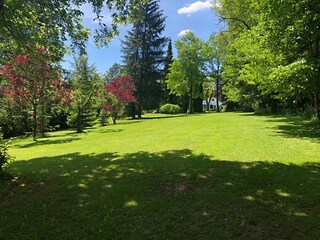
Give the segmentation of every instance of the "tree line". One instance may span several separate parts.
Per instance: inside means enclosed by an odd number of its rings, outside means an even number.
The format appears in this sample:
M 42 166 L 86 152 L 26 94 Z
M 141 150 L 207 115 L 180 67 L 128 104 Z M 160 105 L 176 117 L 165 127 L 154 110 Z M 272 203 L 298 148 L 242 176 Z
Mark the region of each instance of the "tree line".
M 80 29 L 81 36 L 70 36 L 78 43 L 78 48 L 73 51 L 77 54 L 71 71 L 62 69 L 59 65 L 60 61 L 60 54 L 63 48 L 62 36 L 56 40 L 55 35 L 46 35 L 46 39 L 39 33 L 36 39 L 36 48 L 29 48 L 30 41 L 24 38 L 26 48 L 19 45 L 22 38 L 18 38 L 14 33 L 7 33 L 7 37 L 17 44 L 10 48 L 4 44 L 1 62 L 0 74 L 2 87 L 0 117 L 2 130 L 6 137 L 32 133 L 34 139 L 39 135 L 44 136 L 45 131 L 68 127 L 74 127 L 78 132 L 82 132 L 85 127 L 92 125 L 95 119 L 100 118 L 102 126 L 106 123 L 107 115 L 111 116 L 114 123 L 121 116 L 128 116 L 134 118 L 141 118 L 144 111 L 154 110 L 159 111 L 160 107 L 166 103 L 180 105 L 183 111 L 202 112 L 203 89 L 212 96 L 214 85 L 212 81 L 220 73 L 216 68 L 217 63 L 216 59 L 217 45 L 214 34 L 207 43 L 196 37 L 193 33 L 189 33 L 175 43 L 178 50 L 178 59 L 173 58 L 171 39 L 162 35 L 165 29 L 165 18 L 157 0 L 143 2 L 139 1 L 129 14 L 132 24 L 132 28 L 126 35 L 122 41 L 122 50 L 123 64 L 114 64 L 105 75 L 98 74 L 94 66 L 88 63 L 88 59 L 80 43 L 87 38 L 86 31 L 81 32 L 81 26 L 73 19 L 82 15 L 73 9 L 66 9 L 76 15 L 67 24 L 73 24 Z M 38 31 L 42 31 L 41 26 L 45 25 L 46 19 L 34 19 L 33 25 L 39 24 Z M 188 69 L 189 73 L 184 73 L 183 69 L 175 67 L 178 62 Z M 43 6 L 42 13 L 39 8 L 39 15 L 50 11 L 50 6 Z M 8 4 L 3 7 L 1 11 L 9 11 L 12 6 Z M 59 51 L 52 47 L 50 41 L 55 41 L 56 46 L 59 46 Z M 121 23 L 121 11 L 114 22 Z M 60 30 L 67 34 L 69 30 L 61 26 Z M 175 81 L 181 82 L 185 86 L 176 86 Z M 193 60 L 197 64 L 192 66 Z M 68 19 L 55 19 L 59 21 Z M 211 67 L 206 67 L 207 62 Z M 110 31 L 109 28 L 102 31 Z
M 108 114 L 112 117 L 114 124 L 120 115 L 141 118 L 145 110 L 159 111 L 160 107 L 168 103 L 179 105 L 184 112 L 201 112 L 205 100 L 207 108 L 213 96 L 219 101 L 223 100 L 227 110 L 246 110 L 279 111 L 287 109 L 305 111 L 312 109 L 320 120 L 320 91 L 319 56 L 320 52 L 319 5 L 315 0 L 293 1 L 285 2 L 274 0 L 219 0 L 214 6 L 214 11 L 227 26 L 224 30 L 213 34 L 205 41 L 200 39 L 190 31 L 174 43 L 178 53 L 176 58 L 173 57 L 173 44 L 169 38 L 163 35 L 165 28 L 165 18 L 157 0 L 143 1 L 26 1 L 22 5 L 18 0 L 0 2 L 0 31 L 1 95 L 0 124 L 6 137 L 32 132 L 34 139 L 39 132 L 42 136 L 45 131 L 56 126 L 65 127 L 75 127 L 79 133 L 99 116 L 103 125 Z M 94 66 L 88 64 L 88 59 L 85 54 L 85 45 L 90 32 L 82 26 L 80 6 L 85 3 L 92 4 L 98 20 L 102 18 L 101 10 L 105 7 L 114 12 L 111 28 L 100 22 L 100 27 L 94 36 L 97 44 L 106 44 L 118 31 L 117 26 L 122 23 L 132 23 L 132 27 L 122 41 L 122 51 L 123 63 L 113 65 L 105 75 L 98 74 Z M 66 41 L 69 37 L 71 44 L 71 50 L 77 55 L 72 71 L 65 71 L 59 66 L 62 56 L 67 52 Z M 19 14 L 11 14 L 18 9 Z M 217 111 L 221 110 L 218 103 Z
M 229 102 L 236 106 L 253 110 L 264 109 L 271 111 L 292 110 L 299 112 L 311 110 L 320 121 L 320 6 L 317 0 L 286 1 L 270 0 L 219 0 L 215 6 L 215 11 L 226 24 L 226 30 L 218 34 L 224 39 L 226 52 L 224 65 L 223 76 L 225 83 L 224 92 Z

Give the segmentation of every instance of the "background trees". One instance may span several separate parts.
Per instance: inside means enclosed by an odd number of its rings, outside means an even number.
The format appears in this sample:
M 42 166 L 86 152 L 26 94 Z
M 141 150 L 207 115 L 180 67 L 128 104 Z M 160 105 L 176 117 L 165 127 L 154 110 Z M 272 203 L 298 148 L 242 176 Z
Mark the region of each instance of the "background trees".
M 168 41 L 168 45 L 167 52 L 165 58 L 164 64 L 164 68 L 162 80 L 162 86 L 164 94 L 163 98 L 163 102 L 166 102 L 172 104 L 177 104 L 177 100 L 174 94 L 170 94 L 170 88 L 169 90 L 166 82 L 166 78 L 170 71 L 170 67 L 173 61 L 173 52 L 172 41 L 170 38 Z
M 264 110 L 273 111 L 289 109 L 303 111 L 312 109 L 320 120 L 320 26 L 319 5 L 316 0 L 288 1 L 266 0 L 220 0 L 215 6 L 215 10 L 226 24 L 226 29 L 204 41 L 189 33 L 175 43 L 179 54 L 174 62 L 172 42 L 162 35 L 165 27 L 165 18 L 157 0 L 147 1 L 130 0 L 126 1 L 88 1 L 84 0 L 76 1 L 25 1 L 0 1 L 0 63 L 3 67 L 0 79 L 0 122 L 5 137 L 33 131 L 34 138 L 38 132 L 43 134 L 50 118 L 51 124 L 60 125 L 57 120 L 64 118 L 69 114 L 69 124 L 78 127 L 78 131 L 82 131 L 84 126 L 99 110 L 99 103 L 95 104 L 98 88 L 102 89 L 102 81 L 109 84 L 119 76 L 131 75 L 136 85 L 135 97 L 137 101 L 133 105 L 131 116 L 141 117 L 143 110 L 154 110 L 166 103 L 178 104 L 184 109 L 187 104 L 190 112 L 194 112 L 194 102 L 198 102 L 201 110 L 202 101 L 215 97 L 220 100 L 222 83 L 229 107 L 235 103 L 244 110 Z M 88 3 L 92 5 L 100 26 L 95 35 L 96 43 L 103 44 L 117 33 L 118 23 L 133 22 L 132 28 L 122 43 L 124 66 L 115 63 L 102 78 L 96 72 L 85 60 L 77 60 L 78 70 L 74 70 L 71 75 L 59 81 L 61 72 L 57 66 L 66 50 L 66 40 L 69 40 L 75 51 L 78 47 L 83 54 L 90 31 L 82 25 L 82 18 L 81 6 Z M 102 8 L 113 10 L 113 23 L 109 29 L 102 21 Z M 168 42 L 166 55 L 163 49 Z M 65 106 L 71 104 L 70 109 Z
M 308 105 L 313 107 L 317 114 L 317 118 L 320 119 L 319 96 L 319 88 L 320 82 L 319 71 L 320 67 L 319 62 L 320 37 L 319 28 L 319 5 L 316 0 L 294 1 L 278 1 L 274 0 L 260 1 L 234 0 L 232 5 L 229 1 L 222 0 L 216 10 L 228 25 L 229 36 L 225 70 L 225 76 L 227 80 L 226 93 L 228 98 L 249 104 L 276 110 L 279 106 L 294 109 L 305 109 Z
M 218 39 L 218 35 L 213 33 L 210 36 L 208 40 L 203 43 L 203 44 L 204 68 L 205 75 L 207 76 L 206 81 L 207 82 L 204 91 L 207 103 L 207 107 L 209 106 L 210 98 L 215 97 L 217 102 L 217 111 L 220 112 L 220 108 L 219 101 L 221 98 L 222 78 L 223 68 L 222 70 L 224 56 L 225 54 L 224 47 L 222 43 L 219 45 Z M 212 86 L 212 90 L 210 90 L 210 86 Z
M 178 51 L 178 57 L 173 62 L 170 69 L 166 83 L 173 94 L 180 96 L 184 94 L 188 94 L 189 100 L 189 106 L 188 110 L 190 113 L 194 113 L 193 100 L 198 97 L 202 95 L 202 84 L 204 81 L 205 77 L 202 71 L 203 63 L 202 46 L 201 42 L 192 32 L 188 32 L 187 34 L 180 39 L 176 41 L 176 47 Z
M 118 77 L 124 74 L 124 67 L 121 65 L 117 63 L 116 63 L 112 65 L 108 71 L 104 74 L 103 78 L 103 82 L 109 84 Z
M 79 133 L 83 131 L 84 127 L 90 126 L 97 112 L 98 107 L 94 106 L 96 94 L 98 90 L 99 83 L 100 77 L 96 71 L 95 67 L 88 64 L 88 57 L 84 55 L 75 59 L 75 63 L 74 70 L 71 74 L 71 79 L 70 79 L 72 91 L 71 96 L 70 114 L 69 116 L 68 123 L 72 126 L 76 127 Z
M 141 2 L 139 6 L 134 13 L 135 20 L 131 31 L 129 31 L 122 43 L 123 60 L 127 74 L 133 77 L 136 86 L 137 108 L 133 115 L 137 114 L 141 119 L 142 109 L 154 109 L 159 107 L 162 95 L 161 82 L 162 73 L 161 71 L 164 60 L 164 53 L 163 49 L 166 43 L 167 39 L 161 35 L 165 27 L 163 13 L 159 8 L 158 0 L 153 0 L 145 3 Z

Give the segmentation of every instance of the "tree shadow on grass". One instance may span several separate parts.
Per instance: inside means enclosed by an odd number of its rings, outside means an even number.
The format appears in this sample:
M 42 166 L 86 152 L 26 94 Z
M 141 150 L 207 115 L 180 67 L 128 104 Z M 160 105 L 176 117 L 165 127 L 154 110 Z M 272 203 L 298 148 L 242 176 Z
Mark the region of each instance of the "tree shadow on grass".
M 174 114 L 168 115 L 170 114 L 165 114 L 163 115 L 158 115 L 154 116 L 150 115 L 146 116 L 142 116 L 142 119 L 145 120 L 163 119 L 176 118 L 182 117 L 186 117 L 189 115 L 187 114 Z
M 115 133 L 124 131 L 124 129 L 120 129 L 118 128 L 116 129 L 104 128 L 100 130 L 99 128 L 99 133 Z
M 41 139 L 41 138 L 37 140 L 26 144 L 21 145 L 17 145 L 14 147 L 21 148 L 27 148 L 35 146 L 44 145 L 62 144 L 70 142 L 81 139 L 78 137 L 71 137 L 60 139 L 52 139 L 50 136 L 49 138 L 43 139 Z
M 320 125 L 316 123 L 311 123 L 297 117 L 296 118 L 292 117 L 289 117 L 285 119 L 281 118 L 280 120 L 273 120 L 271 121 L 276 122 L 274 121 L 286 123 L 285 124 L 277 126 L 274 128 L 277 132 L 278 133 L 286 137 L 290 137 L 306 139 L 312 140 L 318 142 L 320 142 Z
M 134 118 L 136 119 L 129 119 L 129 123 L 127 124 L 130 124 L 130 122 L 143 122 L 145 120 L 153 120 L 162 119 L 179 118 L 194 117 L 203 116 L 203 113 L 197 113 L 191 114 L 182 113 L 178 114 L 162 114 L 164 115 L 158 114 L 154 116 L 153 115 L 149 115 L 145 116 L 143 114 L 141 119 Z M 126 124 L 123 122 L 119 123 L 122 124 Z
M 297 116 L 274 115 L 256 115 L 255 113 L 255 116 L 259 116 L 268 117 L 267 122 L 274 122 L 279 123 L 279 125 L 272 128 L 278 134 L 285 137 L 292 138 L 308 139 L 316 142 L 320 142 L 320 124 L 315 123 L 311 123 L 304 119 L 304 118 Z M 250 115 L 244 114 L 241 116 L 252 116 L 252 114 Z
M 315 123 L 311 123 L 299 117 L 273 117 L 275 118 L 267 121 L 274 122 L 284 123 L 273 128 L 277 133 L 285 137 L 292 138 L 308 139 L 316 142 L 320 142 L 320 125 Z
M 317 239 L 320 235 L 319 223 L 320 217 L 320 195 L 319 191 L 320 181 L 320 163 L 310 163 L 300 166 L 266 162 L 250 162 L 244 163 L 233 161 L 212 160 L 209 156 L 193 154 L 189 149 L 156 153 L 140 152 L 124 155 L 109 153 L 97 155 L 82 155 L 78 153 L 45 158 L 39 158 L 26 161 L 18 161 L 11 164 L 10 171 L 16 174 L 20 177 L 10 182 L 2 182 L 0 189 L 0 237 L 34 239 L 180 239 Z

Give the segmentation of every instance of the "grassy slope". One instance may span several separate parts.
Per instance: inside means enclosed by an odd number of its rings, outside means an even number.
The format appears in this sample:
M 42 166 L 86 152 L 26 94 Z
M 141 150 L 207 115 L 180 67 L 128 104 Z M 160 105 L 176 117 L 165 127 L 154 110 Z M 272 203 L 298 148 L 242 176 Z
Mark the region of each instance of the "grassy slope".
M 203 153 L 215 159 L 238 161 L 272 161 L 297 164 L 319 160 L 318 152 L 314 150 L 319 148 L 319 138 L 306 135 L 296 138 L 295 129 L 289 130 L 285 128 L 291 122 L 285 118 L 276 118 L 256 116 L 249 114 L 224 113 L 224 114 L 213 114 L 189 116 L 182 115 L 178 117 L 156 118 L 160 115 L 148 115 L 154 119 L 127 121 L 123 121 L 116 125 L 93 129 L 82 135 L 76 134 L 72 131 L 57 132 L 50 135 L 50 138 L 42 139 L 35 143 L 30 139 L 15 143 L 23 148 L 16 148 L 12 153 L 19 160 L 27 160 L 37 157 L 54 156 L 78 152 L 82 154 L 96 154 L 108 152 L 115 152 L 121 154 L 145 151 L 154 153 L 163 151 L 189 149 L 196 153 Z
M 0 239 L 4 238 L 57 239 L 101 238 L 124 239 L 168 238 L 173 239 L 208 238 L 237 238 L 308 239 L 317 238 L 320 234 L 318 226 L 320 218 L 320 190 L 320 134 L 312 128 L 308 128 L 295 118 L 256 116 L 249 114 L 224 113 L 188 116 L 184 115 L 157 119 L 157 115 L 148 115 L 154 119 L 121 121 L 116 125 L 90 129 L 84 134 L 76 134 L 71 131 L 55 132 L 50 137 L 34 142 L 30 139 L 18 140 L 14 142 L 15 148 L 10 152 L 18 159 L 8 168 L 12 172 L 20 177 L 0 187 Z

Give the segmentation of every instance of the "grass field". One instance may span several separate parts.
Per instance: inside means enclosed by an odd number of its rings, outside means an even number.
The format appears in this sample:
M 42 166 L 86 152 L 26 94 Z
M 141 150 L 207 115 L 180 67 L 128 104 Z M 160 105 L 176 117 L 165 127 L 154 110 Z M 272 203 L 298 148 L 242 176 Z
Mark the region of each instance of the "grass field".
M 17 159 L 5 169 L 17 177 L 9 181 L 0 181 L 0 239 L 320 239 L 320 130 L 308 125 L 297 117 L 271 116 L 258 116 L 246 113 L 222 113 L 218 114 L 184 115 L 148 115 L 142 120 L 122 120 L 119 124 L 89 129 L 83 134 L 77 134 L 72 131 L 51 132 L 48 137 L 35 142 L 28 138 L 14 140 L 10 153 Z

